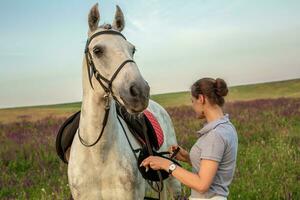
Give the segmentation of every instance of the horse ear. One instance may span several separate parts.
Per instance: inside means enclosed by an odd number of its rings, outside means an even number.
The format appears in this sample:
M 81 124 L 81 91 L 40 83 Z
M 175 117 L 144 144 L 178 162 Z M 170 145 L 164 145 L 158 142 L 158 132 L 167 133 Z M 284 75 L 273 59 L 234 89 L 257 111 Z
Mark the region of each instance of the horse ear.
M 89 28 L 91 32 L 95 31 L 98 27 L 98 26 L 100 19 L 100 14 L 98 8 L 98 3 L 96 3 L 91 9 L 88 16 L 88 20 Z
M 123 13 L 119 6 L 117 4 L 116 9 L 114 20 L 112 26 L 115 29 L 121 32 L 124 28 L 125 26 L 125 22 Z

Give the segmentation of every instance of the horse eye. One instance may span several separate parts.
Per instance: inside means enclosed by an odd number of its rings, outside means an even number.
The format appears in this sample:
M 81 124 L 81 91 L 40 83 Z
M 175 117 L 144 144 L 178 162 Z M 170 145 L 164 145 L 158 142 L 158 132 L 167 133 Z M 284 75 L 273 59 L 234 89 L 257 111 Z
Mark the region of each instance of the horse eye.
M 137 51 L 135 47 L 134 47 L 132 51 L 133 56 L 134 55 L 136 51 Z
M 101 48 L 97 47 L 96 46 L 93 50 L 93 53 L 98 56 L 100 56 L 103 52 L 103 50 Z

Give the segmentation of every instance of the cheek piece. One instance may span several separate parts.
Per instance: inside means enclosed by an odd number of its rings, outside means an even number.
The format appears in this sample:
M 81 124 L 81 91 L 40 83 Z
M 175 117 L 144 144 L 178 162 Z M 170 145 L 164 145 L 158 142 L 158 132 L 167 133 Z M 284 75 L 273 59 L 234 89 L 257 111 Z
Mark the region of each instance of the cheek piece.
M 110 107 L 110 102 L 109 97 L 112 96 L 115 100 L 117 103 L 121 105 L 120 103 L 115 96 L 112 90 L 112 84 L 114 80 L 117 76 L 121 69 L 128 63 L 135 63 L 134 60 L 130 59 L 123 61 L 117 69 L 112 76 L 110 80 L 104 77 L 96 68 L 91 54 L 89 50 L 89 45 L 94 38 L 101 35 L 108 34 L 114 35 L 118 35 L 125 39 L 126 41 L 126 38 L 119 32 L 109 29 L 106 30 L 97 32 L 94 34 L 89 38 L 87 40 L 84 53 L 85 53 L 85 56 L 88 73 L 89 82 L 91 86 L 92 89 L 94 90 L 91 79 L 93 75 L 104 90 L 105 92 L 104 99 L 105 97 L 105 115 L 102 122 L 102 129 L 98 137 L 95 142 L 89 144 L 83 140 L 84 139 L 80 136 L 80 132 L 78 131 L 79 140 L 84 146 L 89 147 L 94 146 L 100 139 L 104 131 L 105 127 L 107 123 Z

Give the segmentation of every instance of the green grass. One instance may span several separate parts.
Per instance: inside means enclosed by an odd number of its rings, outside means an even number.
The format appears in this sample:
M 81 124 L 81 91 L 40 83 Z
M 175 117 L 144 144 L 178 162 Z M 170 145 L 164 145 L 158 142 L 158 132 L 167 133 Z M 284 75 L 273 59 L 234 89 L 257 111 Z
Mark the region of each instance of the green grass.
M 272 99 L 282 97 L 300 97 L 300 79 L 292 79 L 294 80 L 289 80 L 273 82 L 255 84 L 238 86 L 229 87 L 229 93 L 227 97 L 226 96 L 226 101 L 249 100 L 259 99 L 272 98 Z M 184 105 L 190 105 L 190 92 L 178 92 L 176 93 L 172 93 L 153 95 L 152 99 L 156 101 L 165 107 L 168 107 Z
M 224 109 L 230 114 L 230 118 L 237 130 L 239 142 L 236 172 L 230 188 L 230 194 L 228 199 L 237 199 L 250 200 L 254 199 L 281 200 L 300 199 L 300 98 L 280 98 L 265 100 L 255 100 L 244 102 L 229 102 Z M 62 118 L 49 117 L 33 122 L 24 120 L 20 122 L 14 122 L 6 124 L 0 124 L 0 169 L 1 173 L 0 180 L 0 199 L 68 199 L 70 194 L 67 176 L 67 165 L 60 161 L 55 151 L 55 137 L 59 127 L 63 122 Z M 198 138 L 196 131 L 202 127 L 202 121 L 196 118 L 191 106 L 181 106 L 167 109 L 172 119 L 179 144 L 189 150 Z M 190 196 L 190 188 L 183 187 L 183 196 Z M 191 170 L 190 166 L 184 164 L 185 168 Z
M 225 112 L 229 113 L 232 122 L 235 126 L 237 130 L 239 140 L 237 166 L 233 182 L 230 187 L 230 192 L 229 199 L 273 199 L 300 199 L 300 102 L 300 98 L 291 98 L 287 99 L 279 98 L 280 99 L 258 100 L 253 100 L 245 102 L 231 102 L 226 105 Z M 181 106 L 179 107 L 169 108 L 168 110 L 172 117 L 174 123 L 178 142 L 189 150 L 199 136 L 194 133 L 202 127 L 201 123 L 194 117 L 192 109 L 188 106 Z M 189 194 L 188 188 L 184 187 L 185 194 Z
M 160 104 L 165 107 L 171 107 L 175 106 L 186 105 L 190 103 L 190 93 L 188 92 L 183 91 L 183 92 L 170 93 L 162 94 L 152 95 L 151 98 L 152 99 Z
M 273 82 L 256 84 L 241 86 L 230 87 L 229 99 L 230 101 L 239 100 L 249 100 L 258 99 L 269 98 L 290 97 L 300 97 L 300 79 L 295 79 L 291 80 Z

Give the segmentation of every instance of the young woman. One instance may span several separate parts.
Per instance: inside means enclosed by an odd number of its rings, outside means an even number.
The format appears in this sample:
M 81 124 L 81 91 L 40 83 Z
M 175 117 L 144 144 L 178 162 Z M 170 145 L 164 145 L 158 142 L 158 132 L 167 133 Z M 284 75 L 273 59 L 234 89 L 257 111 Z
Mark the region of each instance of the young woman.
M 150 156 L 141 163 L 141 166 L 150 167 L 155 170 L 164 169 L 170 173 L 182 183 L 191 188 L 191 193 L 190 200 L 208 199 L 221 200 L 227 199 L 229 192 L 228 188 L 233 178 L 236 164 L 238 141 L 236 130 L 228 118 L 228 114 L 224 115 L 222 109 L 224 102 L 224 96 L 228 94 L 228 89 L 224 80 L 219 78 L 215 80 L 211 78 L 202 78 L 194 83 L 191 88 L 191 94 L 192 106 L 199 119 L 206 118 L 206 123 L 202 129 L 198 131 L 199 137 L 191 149 L 189 153 L 181 147 L 175 158 L 178 160 L 189 163 L 194 171 L 190 172 L 174 164 L 170 160 L 155 156 Z M 176 146 L 171 146 L 168 151 L 172 152 L 178 147 Z

